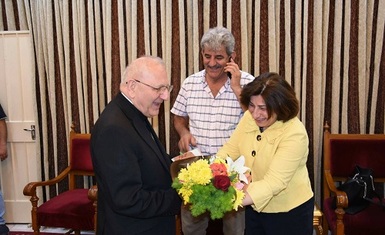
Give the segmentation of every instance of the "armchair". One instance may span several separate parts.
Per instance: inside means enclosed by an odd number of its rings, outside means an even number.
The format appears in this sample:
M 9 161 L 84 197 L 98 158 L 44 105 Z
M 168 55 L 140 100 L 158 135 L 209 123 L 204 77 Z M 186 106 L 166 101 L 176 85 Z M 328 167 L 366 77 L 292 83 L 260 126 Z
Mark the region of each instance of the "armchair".
M 88 199 L 88 189 L 84 188 L 76 188 L 76 177 L 83 176 L 94 176 L 93 168 L 90 151 L 90 134 L 83 134 L 77 133 L 72 129 L 70 133 L 69 156 L 69 166 L 62 171 L 59 175 L 52 179 L 38 182 L 31 182 L 26 185 L 23 191 L 24 196 L 29 196 L 32 206 L 31 212 L 32 224 L 32 228 L 35 234 L 40 234 L 40 226 L 67 228 L 79 235 L 81 230 L 94 230 L 94 214 L 95 212 L 92 201 Z M 61 193 L 45 202 L 39 203 L 39 198 L 37 195 L 38 188 L 57 184 L 68 178 L 69 186 L 69 190 Z
M 366 168 L 370 168 L 374 170 L 374 179 L 378 182 L 385 182 L 385 134 L 331 134 L 327 122 L 324 127 L 324 157 L 323 162 L 324 166 L 323 179 L 323 211 L 325 219 L 323 223 L 325 234 L 330 230 L 332 234 L 336 235 L 375 234 L 385 234 L 385 210 L 380 206 L 375 204 L 371 204 L 364 210 L 356 214 L 346 214 L 344 210 L 348 207 L 349 203 L 346 193 L 337 189 L 338 185 L 343 182 L 351 175 L 356 164 Z

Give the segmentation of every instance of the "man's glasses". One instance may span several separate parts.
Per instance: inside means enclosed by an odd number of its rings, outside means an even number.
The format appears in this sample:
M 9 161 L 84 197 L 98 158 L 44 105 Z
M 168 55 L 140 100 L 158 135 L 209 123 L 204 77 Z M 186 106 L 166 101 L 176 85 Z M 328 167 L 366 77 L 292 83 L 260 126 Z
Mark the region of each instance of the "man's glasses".
M 158 87 L 154 87 L 151 85 L 145 83 L 136 79 L 132 79 L 135 81 L 142 84 L 147 86 L 151 88 L 156 91 L 157 91 L 158 94 L 162 94 L 163 93 L 167 90 L 169 92 L 171 92 L 173 88 L 173 85 L 165 85 Z

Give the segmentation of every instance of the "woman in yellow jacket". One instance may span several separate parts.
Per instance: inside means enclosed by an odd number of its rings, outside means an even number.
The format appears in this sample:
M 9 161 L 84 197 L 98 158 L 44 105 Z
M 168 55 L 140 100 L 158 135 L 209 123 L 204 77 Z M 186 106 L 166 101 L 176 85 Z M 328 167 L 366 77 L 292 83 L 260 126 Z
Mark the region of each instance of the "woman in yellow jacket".
M 311 235 L 313 231 L 312 225 L 313 219 L 314 199 L 306 164 L 308 156 L 308 146 L 309 142 L 307 132 L 304 126 L 297 116 L 299 109 L 299 104 L 292 87 L 279 75 L 275 73 L 264 73 L 243 88 L 241 95 L 241 104 L 248 108 L 230 139 L 218 152 L 216 156 L 223 157 L 229 156 L 234 160 L 243 155 L 246 161 L 245 165 L 251 169 L 250 183 L 244 187 L 245 195 L 243 203 L 246 208 L 246 235 L 250 234 L 277 235 L 283 234 L 288 235 Z

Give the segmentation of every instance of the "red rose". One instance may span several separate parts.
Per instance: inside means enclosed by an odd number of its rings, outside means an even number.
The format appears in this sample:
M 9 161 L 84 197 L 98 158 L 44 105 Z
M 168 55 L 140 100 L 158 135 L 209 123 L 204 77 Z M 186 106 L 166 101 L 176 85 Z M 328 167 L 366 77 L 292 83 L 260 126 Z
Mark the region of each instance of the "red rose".
M 230 185 L 231 185 L 230 178 L 228 176 L 222 175 L 216 175 L 214 178 L 213 183 L 214 187 L 221 190 L 225 192 L 227 192 Z

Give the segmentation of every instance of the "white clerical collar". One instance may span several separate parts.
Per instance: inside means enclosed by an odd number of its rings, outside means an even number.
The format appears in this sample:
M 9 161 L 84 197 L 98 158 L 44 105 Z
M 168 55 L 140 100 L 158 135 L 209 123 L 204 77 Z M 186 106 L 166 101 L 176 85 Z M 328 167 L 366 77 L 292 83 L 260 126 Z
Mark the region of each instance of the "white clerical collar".
M 122 91 L 121 93 L 132 105 L 133 103 Z

